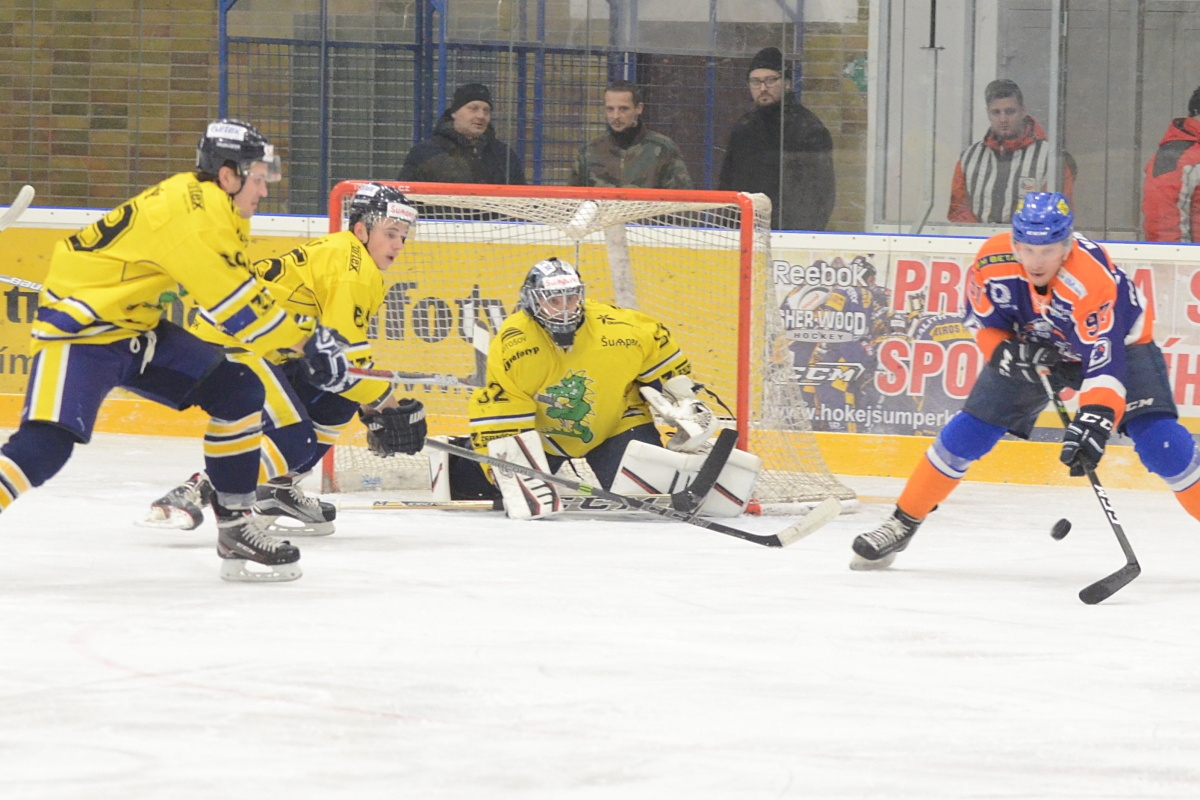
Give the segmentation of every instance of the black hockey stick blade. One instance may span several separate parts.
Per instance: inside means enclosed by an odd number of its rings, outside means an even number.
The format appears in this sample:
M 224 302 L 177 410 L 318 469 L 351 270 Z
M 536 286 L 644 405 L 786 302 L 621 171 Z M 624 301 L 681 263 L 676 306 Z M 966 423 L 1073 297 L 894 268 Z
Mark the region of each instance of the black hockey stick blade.
M 1079 597 L 1082 602 L 1089 605 L 1097 604 L 1109 598 L 1140 575 L 1141 570 L 1140 563 L 1132 562 L 1127 564 L 1112 574 L 1086 587 L 1079 592 Z
M 1111 596 L 1140 575 L 1141 569 L 1135 554 L 1113 507 L 1107 492 L 1101 484 L 1093 465 L 1085 461 L 1083 465 L 1085 474 L 1117 540 L 1127 560 L 1124 567 L 1079 591 L 1079 596 L 1082 602 L 1091 605 L 1099 603 Z M 1064 428 L 1070 427 L 1071 422 L 1068 412 L 1059 394 L 1053 387 L 1049 378 L 1049 369 L 1041 368 L 1038 372 L 1045 392 L 1054 406 Z
M 686 523 L 768 547 L 784 547 L 808 535 L 841 512 L 840 503 L 832 499 L 825 501 L 797 523 L 776 534 L 757 534 L 730 527 L 717 522 L 656 505 L 652 502 L 645 502 L 635 497 L 622 495 L 554 474 L 546 473 L 534 468 L 497 458 L 428 437 L 425 442 L 427 447 L 444 451 L 473 461 L 563 486 L 584 495 L 588 495 L 623 504 L 630 508 Z M 831 502 L 835 505 L 837 509 L 832 509 Z
M 694 479 L 683 490 L 671 494 L 672 507 L 678 511 L 695 515 L 715 485 L 735 446 L 738 438 L 736 430 L 725 428 L 720 431 L 712 448 Z

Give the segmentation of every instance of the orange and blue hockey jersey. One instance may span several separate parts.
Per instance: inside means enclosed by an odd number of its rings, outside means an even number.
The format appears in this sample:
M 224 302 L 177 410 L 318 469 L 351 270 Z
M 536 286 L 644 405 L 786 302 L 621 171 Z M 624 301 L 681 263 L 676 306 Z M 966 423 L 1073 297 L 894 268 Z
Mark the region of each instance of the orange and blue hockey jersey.
M 1083 378 L 1079 401 L 1081 405 L 1098 404 L 1112 408 L 1118 425 L 1125 409 L 1126 383 L 1126 347 L 1151 342 L 1153 334 L 1153 315 L 1128 275 L 1119 268 L 1102 246 L 1076 233 L 1065 263 L 1043 291 L 1036 289 L 1015 256 L 1010 232 L 991 236 L 980 249 L 967 278 L 967 325 L 975 332 L 976 342 L 988 360 L 1001 340 L 1014 337 L 1027 342 L 1054 344 L 1064 360 L 1081 362 Z

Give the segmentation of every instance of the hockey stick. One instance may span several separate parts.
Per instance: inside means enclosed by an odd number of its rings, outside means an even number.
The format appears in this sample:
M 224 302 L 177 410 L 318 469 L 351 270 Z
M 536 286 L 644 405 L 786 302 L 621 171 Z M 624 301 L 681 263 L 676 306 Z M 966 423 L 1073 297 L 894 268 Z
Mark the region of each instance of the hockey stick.
M 1126 557 L 1126 564 L 1115 572 L 1086 587 L 1079 592 L 1079 599 L 1086 604 L 1097 604 L 1105 600 L 1138 577 L 1142 569 L 1133 551 L 1108 495 L 1101 485 L 1093 466 L 1081 457 L 1080 461 L 1103 511 Z M 1071 423 L 1069 414 L 1058 393 L 1049 382 L 1049 370 L 1039 369 L 1039 375 L 1046 393 L 1054 405 L 1064 427 L 1069 427 Z
M 43 288 L 42 284 L 22 278 L 4 275 L 0 275 L 0 283 L 8 284 L 33 291 L 40 292 Z
M 339 510 L 373 510 L 396 511 L 433 510 L 458 511 L 503 511 L 503 503 L 491 500 L 411 500 L 390 498 L 378 499 L 351 496 L 338 498 L 336 504 Z M 590 516 L 612 513 L 642 513 L 622 503 L 587 495 L 564 494 L 560 496 L 564 514 Z M 639 500 L 667 509 L 671 508 L 671 494 L 638 495 Z
M 683 490 L 671 494 L 672 507 L 677 511 L 695 515 L 716 484 L 738 440 L 737 430 L 724 427 L 719 433 L 710 451 L 694 479 Z
M 444 374 L 407 372 L 363 367 L 349 367 L 348 374 L 359 377 L 381 379 L 397 385 L 422 385 L 473 388 L 481 388 L 481 384 L 472 380 Z M 548 395 L 540 393 L 534 395 L 532 399 L 550 406 L 556 405 L 555 399 Z
M 687 523 L 769 547 L 784 547 L 810 534 L 840 514 L 842 505 L 831 497 L 819 505 L 801 520 L 777 534 L 759 535 L 733 528 L 670 508 L 663 508 L 637 498 L 621 495 L 613 492 L 519 464 L 510 462 L 427 437 L 425 445 L 480 463 L 560 485 L 573 490 L 582 495 L 588 495 L 610 501 L 622 503 L 630 508 Z
M 672 494 L 649 494 L 638 496 L 641 501 L 691 514 L 697 513 L 704 500 L 715 485 L 737 441 L 736 431 L 726 429 L 718 434 L 717 440 L 691 483 L 683 489 Z M 490 500 L 424 500 L 348 498 L 338 502 L 338 507 L 352 510 L 502 510 L 503 506 Z M 635 510 L 622 503 L 586 495 L 562 495 L 563 511 L 567 513 L 585 513 L 618 512 Z
M 19 191 L 7 210 L 0 217 L 0 231 L 4 230 L 17 221 L 28 208 L 35 197 L 35 189 L 30 185 L 24 185 Z

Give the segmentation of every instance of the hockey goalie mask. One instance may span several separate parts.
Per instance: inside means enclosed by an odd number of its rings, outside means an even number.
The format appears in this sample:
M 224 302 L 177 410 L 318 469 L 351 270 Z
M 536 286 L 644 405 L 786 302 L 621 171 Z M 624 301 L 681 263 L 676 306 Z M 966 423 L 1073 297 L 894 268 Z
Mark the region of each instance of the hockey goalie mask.
M 585 288 L 575 267 L 568 262 L 553 257 L 533 265 L 521 288 L 521 301 L 524 308 L 551 336 L 555 343 L 564 349 L 569 349 L 573 344 L 575 333 L 583 323 L 584 317 L 583 305 Z

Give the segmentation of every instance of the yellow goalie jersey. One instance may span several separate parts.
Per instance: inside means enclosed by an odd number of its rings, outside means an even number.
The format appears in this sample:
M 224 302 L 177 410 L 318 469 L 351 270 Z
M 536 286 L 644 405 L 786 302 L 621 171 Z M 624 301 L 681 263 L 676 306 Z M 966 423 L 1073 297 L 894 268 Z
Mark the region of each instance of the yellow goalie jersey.
M 192 173 L 180 173 L 150 188 L 113 210 L 97 222 L 56 244 L 32 332 L 35 352 L 41 342 L 60 340 L 101 344 L 131 338 L 154 328 L 181 286 L 206 315 L 245 348 L 260 354 L 297 344 L 305 334 L 252 274 L 246 252 L 250 222 L 240 216 L 230 196 L 214 183 L 198 181 Z
M 385 288 L 382 274 L 365 247 L 351 231 L 343 231 L 313 240 L 283 255 L 256 261 L 251 267 L 278 303 L 292 313 L 314 319 L 324 326 L 335 330 L 349 342 L 348 357 L 355 366 L 371 366 L 372 355 L 367 333 L 369 322 L 383 301 Z M 366 378 L 342 392 L 342 396 L 361 404 L 373 403 L 391 392 L 390 382 Z M 224 346 L 235 347 L 239 344 L 197 316 L 191 331 L 201 338 Z M 277 362 L 298 355 L 291 353 L 273 354 L 272 359 Z
M 546 331 L 525 310 L 514 314 L 505 321 L 490 345 L 487 363 L 487 386 L 473 392 L 469 405 L 472 445 L 483 452 L 490 440 L 537 428 L 547 452 L 568 457 L 580 457 L 613 436 L 653 420 L 648 407 L 638 391 L 639 386 L 691 372 L 691 366 L 665 326 L 642 313 L 585 300 L 583 324 L 576 333 L 573 346 L 565 351 L 556 345 Z

